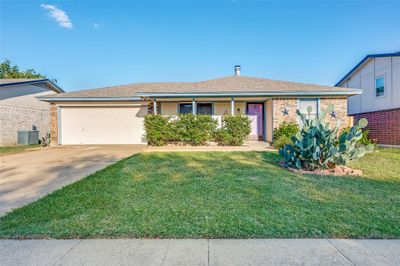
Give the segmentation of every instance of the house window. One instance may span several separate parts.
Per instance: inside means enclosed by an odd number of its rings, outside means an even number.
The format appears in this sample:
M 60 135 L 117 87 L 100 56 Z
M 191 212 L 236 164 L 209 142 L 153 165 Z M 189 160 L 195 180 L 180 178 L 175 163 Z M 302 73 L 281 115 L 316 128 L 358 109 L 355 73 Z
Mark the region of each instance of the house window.
M 212 105 L 211 103 L 198 103 L 197 106 L 197 114 L 206 115 L 211 115 L 213 114 L 213 110 Z
M 310 115 L 311 118 L 313 118 L 317 117 L 318 113 L 319 106 L 318 105 L 318 99 L 314 99 L 316 98 L 312 99 L 299 99 L 299 109 L 301 113 L 307 115 L 308 117 L 308 113 L 307 108 L 310 107 L 312 108 Z
M 375 80 L 375 87 L 376 97 L 384 96 L 384 94 L 385 80 L 383 76 L 381 77 L 377 77 Z
M 182 114 L 188 114 L 192 113 L 192 104 L 190 103 L 181 103 L 179 106 L 179 113 Z

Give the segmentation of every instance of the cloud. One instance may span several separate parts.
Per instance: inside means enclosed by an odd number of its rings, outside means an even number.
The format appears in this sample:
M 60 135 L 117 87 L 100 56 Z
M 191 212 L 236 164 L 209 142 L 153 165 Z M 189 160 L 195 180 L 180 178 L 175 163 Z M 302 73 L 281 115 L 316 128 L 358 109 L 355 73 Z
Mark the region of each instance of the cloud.
M 100 26 L 100 24 L 95 22 L 93 22 L 92 25 L 93 28 L 98 29 Z
M 54 19 L 58 24 L 59 26 L 64 28 L 71 29 L 73 28 L 73 25 L 65 11 L 62 10 L 58 8 L 54 5 L 45 4 L 41 4 L 41 7 L 49 11 L 48 15 Z

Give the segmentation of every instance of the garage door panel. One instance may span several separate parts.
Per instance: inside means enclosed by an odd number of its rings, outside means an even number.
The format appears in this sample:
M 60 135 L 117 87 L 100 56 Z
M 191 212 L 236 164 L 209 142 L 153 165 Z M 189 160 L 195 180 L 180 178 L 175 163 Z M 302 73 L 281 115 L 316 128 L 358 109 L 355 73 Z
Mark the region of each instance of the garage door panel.
M 147 113 L 147 106 L 141 106 L 139 107 L 61 107 L 61 144 L 142 144 L 146 143 L 144 136 L 144 117 Z

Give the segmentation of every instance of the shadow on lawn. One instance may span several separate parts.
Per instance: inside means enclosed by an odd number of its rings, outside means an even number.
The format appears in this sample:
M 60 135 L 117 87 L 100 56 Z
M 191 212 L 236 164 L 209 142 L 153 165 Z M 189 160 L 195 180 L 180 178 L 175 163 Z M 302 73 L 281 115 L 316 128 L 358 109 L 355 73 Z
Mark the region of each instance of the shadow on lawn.
M 350 236 L 354 230 L 358 232 L 354 236 L 390 235 L 383 224 L 392 231 L 398 226 L 387 223 L 399 216 L 394 210 L 399 201 L 400 187 L 381 180 L 364 179 L 360 177 L 338 177 L 294 174 L 278 166 L 279 154 L 272 152 L 183 152 L 179 153 L 147 153 L 137 154 L 125 159 L 62 189 L 34 203 L 20 209 L 3 219 L 3 229 L 0 223 L 0 235 L 15 237 L 94 237 L 98 236 L 163 237 L 302 237 Z M 364 226 L 362 230 L 358 231 L 359 226 Z M 391 218 L 384 218 L 389 213 Z M 337 231 L 341 226 L 345 229 Z M 374 223 L 374 218 L 380 221 Z

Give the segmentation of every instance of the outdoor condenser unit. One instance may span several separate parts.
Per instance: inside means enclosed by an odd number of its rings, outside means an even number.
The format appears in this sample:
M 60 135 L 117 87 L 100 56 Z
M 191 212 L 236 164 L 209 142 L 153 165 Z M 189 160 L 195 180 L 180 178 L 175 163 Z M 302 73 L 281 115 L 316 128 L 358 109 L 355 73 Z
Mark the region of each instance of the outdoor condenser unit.
M 19 130 L 18 133 L 18 144 L 24 145 L 39 144 L 39 131 L 37 130 Z

